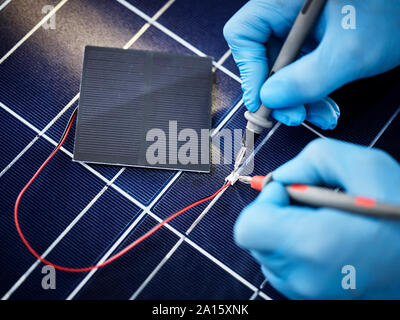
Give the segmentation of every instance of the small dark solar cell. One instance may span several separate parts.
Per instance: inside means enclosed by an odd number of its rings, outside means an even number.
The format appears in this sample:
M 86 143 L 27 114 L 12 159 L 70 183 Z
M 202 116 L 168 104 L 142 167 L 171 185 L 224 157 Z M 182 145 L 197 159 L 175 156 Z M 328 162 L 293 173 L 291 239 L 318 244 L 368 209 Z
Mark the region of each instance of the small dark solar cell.
M 211 126 L 212 59 L 208 57 L 191 56 L 156 52 L 96 47 L 89 46 L 85 49 L 75 141 L 74 160 L 95 163 L 169 169 L 179 169 L 191 171 L 210 172 L 209 140 L 208 134 Z

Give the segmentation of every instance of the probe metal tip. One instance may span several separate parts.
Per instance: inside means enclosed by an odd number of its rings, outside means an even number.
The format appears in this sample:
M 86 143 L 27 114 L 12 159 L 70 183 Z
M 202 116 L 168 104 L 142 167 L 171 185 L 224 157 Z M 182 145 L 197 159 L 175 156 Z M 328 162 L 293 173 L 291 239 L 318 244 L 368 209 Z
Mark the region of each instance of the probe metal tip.
M 251 184 L 252 177 L 248 176 L 239 176 L 238 180 L 243 183 L 247 184 Z
M 258 135 L 251 131 L 247 129 L 246 129 L 245 133 L 244 133 L 242 138 L 241 147 L 236 157 L 234 167 L 234 172 L 236 172 L 243 163 L 247 154 L 248 150 L 252 151 L 254 148 L 254 141 L 258 136 Z
M 234 167 L 234 172 L 236 172 L 240 166 L 244 161 L 245 156 L 247 151 L 247 149 L 245 145 L 242 145 L 242 146 L 239 151 L 236 157 Z

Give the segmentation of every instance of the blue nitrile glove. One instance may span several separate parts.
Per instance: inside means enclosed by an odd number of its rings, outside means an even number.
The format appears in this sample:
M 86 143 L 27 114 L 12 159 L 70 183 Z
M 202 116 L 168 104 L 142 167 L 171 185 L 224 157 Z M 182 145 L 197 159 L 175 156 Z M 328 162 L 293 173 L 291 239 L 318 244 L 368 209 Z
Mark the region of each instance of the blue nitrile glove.
M 224 35 L 240 70 L 245 105 L 251 111 L 256 111 L 261 103 L 274 109 L 272 116 L 287 125 L 298 125 L 305 119 L 324 129 L 335 128 L 338 118 L 338 111 L 331 108 L 326 104 L 302 106 L 321 99 L 343 85 L 354 80 L 375 75 L 390 70 L 400 64 L 400 1 L 355 0 L 351 1 L 341 0 L 328 1 L 309 41 L 304 47 L 306 54 L 302 58 L 281 70 L 265 81 L 269 72 L 267 56 L 277 56 L 277 38 L 282 44 L 305 0 L 252 0 L 242 7 L 227 23 L 224 28 Z M 355 8 L 356 18 L 356 29 L 343 29 L 342 21 L 351 27 L 351 20 L 347 20 L 348 14 L 345 5 L 351 5 Z
M 250 250 L 253 255 L 261 264 L 263 273 L 274 287 L 289 298 L 298 299 L 345 299 L 349 298 L 372 299 L 400 299 L 400 221 L 365 216 L 333 209 L 289 205 L 289 199 L 283 185 L 295 183 L 339 187 L 351 194 L 369 197 L 389 203 L 400 204 L 400 165 L 387 154 L 380 150 L 363 147 L 331 139 L 317 139 L 309 144 L 299 155 L 276 170 L 273 175 L 275 181 L 266 186 L 255 201 L 244 210 L 239 217 L 234 230 L 235 240 L 242 247 Z M 354 266 L 355 274 L 354 283 L 348 278 L 343 278 L 354 273 L 341 269 L 347 265 Z M 342 279 L 346 285 L 355 285 L 355 289 L 342 289 Z

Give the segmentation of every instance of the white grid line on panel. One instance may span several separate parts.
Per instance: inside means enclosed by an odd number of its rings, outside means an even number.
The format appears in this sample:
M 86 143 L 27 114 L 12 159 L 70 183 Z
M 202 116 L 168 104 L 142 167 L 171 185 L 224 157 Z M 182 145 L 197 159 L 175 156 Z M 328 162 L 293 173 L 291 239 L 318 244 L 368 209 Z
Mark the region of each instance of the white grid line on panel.
M 259 295 L 261 291 L 268 282 L 267 278 L 266 280 L 265 278 L 263 281 L 257 290 L 257 291 L 253 293 L 253 295 L 248 299 L 251 300 L 255 300 Z
M 202 56 L 206 56 L 206 54 L 170 30 L 158 22 L 153 19 L 130 3 L 124 0 L 115 0 L 118 2 L 129 10 L 133 12 L 161 31 L 185 47 L 197 55 Z M 239 82 L 241 82 L 239 77 L 221 65 L 214 61 L 213 65 L 231 77 Z
M 231 50 L 229 49 L 228 49 L 219 60 L 219 61 L 216 62 L 217 65 L 222 66 L 227 59 L 228 59 L 231 54 Z M 217 70 L 216 69 L 215 65 L 213 68 L 213 71 Z M 239 81 L 240 83 L 240 80 Z
M 144 33 L 151 25 L 150 23 L 147 23 L 143 25 L 143 26 L 131 39 L 123 48 L 123 49 L 127 49 L 131 47 Z M 161 9 L 156 12 L 152 18 L 153 20 L 157 20 L 176 0 L 169 0 Z
M 7 0 L 2 4 L 0 6 L 0 11 L 1 11 L 13 0 Z
M 192 224 L 182 237 L 181 237 L 175 245 L 166 255 L 156 267 L 150 274 L 133 294 L 130 298 L 130 300 L 134 300 L 142 291 L 146 286 L 158 272 L 166 262 L 170 259 L 173 254 L 180 246 L 193 229 L 208 211 L 211 208 L 227 189 L 228 188 L 226 188 L 215 197 L 207 206 L 199 216 Z
M 0 107 L 1 107 L 26 125 L 31 129 L 37 133 L 37 134 L 31 142 L 11 161 L 0 173 L 0 178 L 27 152 L 33 145 L 57 120 L 77 101 L 79 97 L 79 93 L 78 93 L 44 128 L 40 131 L 30 123 L 23 118 L 12 110 L 0 102 Z
M 177 179 L 181 174 L 183 172 L 179 171 L 172 178 L 168 183 L 161 191 L 157 196 L 145 209 L 142 213 L 126 230 L 115 242 L 113 245 L 104 255 L 99 261 L 98 263 L 101 263 L 107 260 L 122 242 L 128 237 L 130 233 L 134 228 L 147 214 L 150 209 L 161 197 L 170 187 Z M 79 292 L 90 279 L 97 271 L 97 268 L 89 272 L 85 277 L 69 295 L 68 294 L 67 300 L 72 300 Z M 114 184 L 111 186 L 118 192 L 129 200 L 131 196 Z
M 129 299 L 130 300 L 134 300 L 142 291 L 153 278 L 169 259 L 173 254 L 180 246 L 183 243 L 184 239 L 182 236 L 177 242 L 171 249 L 163 258 L 161 261 L 154 269 L 150 274 L 143 282 L 135 292 Z
M 327 138 L 315 129 L 308 125 L 308 124 L 304 122 L 300 124 L 318 136 L 325 139 Z
M 46 258 L 49 253 L 56 247 L 67 234 L 78 222 L 85 214 L 97 201 L 106 191 L 113 182 L 117 179 L 124 169 L 121 169 L 112 179 L 108 184 L 103 187 L 100 191 L 89 203 L 74 219 L 55 240 L 51 244 L 41 255 L 42 258 Z M 35 269 L 41 262 L 38 258 L 31 266 L 14 284 L 0 300 L 7 300 L 20 286 L 28 277 Z
M 35 26 L 18 42 L 14 45 L 14 47 L 5 54 L 0 60 L 0 64 L 1 64 L 15 51 L 37 30 L 65 4 L 68 0 L 62 0 L 51 11 Z

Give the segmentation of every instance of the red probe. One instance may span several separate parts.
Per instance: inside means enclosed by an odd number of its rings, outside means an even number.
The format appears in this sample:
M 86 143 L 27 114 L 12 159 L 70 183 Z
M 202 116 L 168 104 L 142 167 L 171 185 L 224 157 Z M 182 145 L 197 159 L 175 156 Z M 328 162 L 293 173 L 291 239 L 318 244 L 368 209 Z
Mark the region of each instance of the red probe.
M 331 189 L 315 186 L 300 184 L 292 184 L 285 187 L 290 199 L 303 204 L 315 207 L 327 207 L 361 214 L 391 218 L 400 218 L 400 207 L 392 204 L 384 203 L 368 197 L 350 195 L 343 192 L 337 192 Z M 261 191 L 268 183 L 272 181 L 272 172 L 266 176 L 255 176 L 251 177 L 247 176 L 240 176 L 238 180 L 249 185 L 254 189 Z

